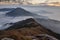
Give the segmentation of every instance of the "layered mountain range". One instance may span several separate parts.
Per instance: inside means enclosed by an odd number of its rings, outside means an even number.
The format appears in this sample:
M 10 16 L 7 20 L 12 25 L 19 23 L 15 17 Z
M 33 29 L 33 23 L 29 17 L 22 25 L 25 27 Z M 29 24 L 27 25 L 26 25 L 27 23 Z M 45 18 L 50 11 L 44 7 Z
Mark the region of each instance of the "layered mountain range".
M 57 40 L 60 39 L 60 35 L 59 34 L 57 34 L 51 31 L 51 30 L 46 28 L 47 27 L 46 25 L 51 22 L 52 23 L 52 21 L 49 20 L 44 20 L 44 19 L 36 18 L 38 21 L 35 20 L 34 18 L 28 18 L 24 20 L 19 19 L 20 21 L 18 21 L 16 20 L 18 17 L 23 17 L 23 16 L 25 17 L 26 16 L 28 17 L 28 16 L 39 16 L 40 17 L 39 15 L 29 12 L 21 8 L 16 8 L 16 9 L 14 9 L 11 11 L 5 14 L 5 17 L 12 17 L 14 20 L 13 19 L 11 23 L 10 22 L 5 24 L 3 28 L 6 27 L 6 25 L 8 25 L 9 24 L 10 26 L 4 29 L 4 30 L 0 30 L 0 40 Z M 16 22 L 12 23 L 15 20 Z M 48 27 L 50 27 L 50 25 Z M 40 25 L 43 24 L 43 25 Z M 38 23 L 38 22 L 40 22 Z M 47 24 L 45 25 L 45 24 Z M 17 17 L 17 18 L 16 17 Z M 14 19 L 15 18 L 15 19 Z M 54 22 L 53 22 L 54 23 Z M 52 24 L 53 25 L 53 24 Z M 44 27 L 45 26 L 45 27 Z M 53 27 L 54 27 L 54 26 Z

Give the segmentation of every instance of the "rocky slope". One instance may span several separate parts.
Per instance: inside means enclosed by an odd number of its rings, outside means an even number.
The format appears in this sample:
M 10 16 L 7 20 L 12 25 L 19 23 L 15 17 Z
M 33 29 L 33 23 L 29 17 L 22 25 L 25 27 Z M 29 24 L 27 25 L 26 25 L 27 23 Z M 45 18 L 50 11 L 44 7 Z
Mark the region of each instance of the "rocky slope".
M 56 37 L 56 34 L 51 31 L 43 27 L 42 25 L 38 24 L 34 19 L 30 18 L 31 19 L 23 20 L 23 21 L 17 22 L 13 24 L 12 26 L 11 26 L 8 29 L 0 31 L 0 40 L 3 40 L 6 39 L 7 40 L 7 39 L 14 39 L 14 40 L 34 40 L 35 39 L 35 40 L 58 40 L 58 39 L 56 39 L 57 37 Z M 46 34 L 50 36 L 46 36 Z M 53 36 L 53 37 L 52 37 Z M 56 38 L 55 37 L 56 37 Z

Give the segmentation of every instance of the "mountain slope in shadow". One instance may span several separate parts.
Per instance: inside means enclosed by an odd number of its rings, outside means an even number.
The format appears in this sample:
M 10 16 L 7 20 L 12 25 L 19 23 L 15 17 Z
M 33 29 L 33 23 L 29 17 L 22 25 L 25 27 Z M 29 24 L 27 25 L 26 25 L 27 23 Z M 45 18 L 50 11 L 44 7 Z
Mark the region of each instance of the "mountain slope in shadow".
M 32 13 L 31 13 L 21 8 L 17 8 L 15 9 L 10 12 L 6 13 L 6 16 L 14 16 L 12 17 L 21 16 L 30 16 L 37 15 Z
M 34 27 L 40 25 L 34 20 L 32 19 L 34 18 L 31 18 L 21 21 L 14 23 L 12 23 L 14 24 L 5 30 L 8 30 L 17 29 L 27 27 Z

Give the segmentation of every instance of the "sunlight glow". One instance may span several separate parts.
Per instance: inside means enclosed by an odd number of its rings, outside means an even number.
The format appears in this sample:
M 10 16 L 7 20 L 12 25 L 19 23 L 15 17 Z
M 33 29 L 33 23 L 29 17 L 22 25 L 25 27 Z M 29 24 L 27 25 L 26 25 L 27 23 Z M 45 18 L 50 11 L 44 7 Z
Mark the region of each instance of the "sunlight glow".
M 40 3 L 40 0 L 30 0 L 29 2 L 33 4 L 37 4 Z

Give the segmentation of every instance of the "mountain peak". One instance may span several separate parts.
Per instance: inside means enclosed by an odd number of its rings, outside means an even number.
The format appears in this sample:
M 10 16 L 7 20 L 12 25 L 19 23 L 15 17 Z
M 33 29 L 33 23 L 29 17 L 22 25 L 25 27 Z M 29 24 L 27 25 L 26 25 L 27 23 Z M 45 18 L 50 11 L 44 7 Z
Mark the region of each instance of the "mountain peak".
M 41 25 L 37 23 L 34 19 L 30 18 L 31 19 L 27 19 L 19 22 L 14 23 L 14 25 L 10 26 L 11 27 L 6 30 L 2 31 L 0 31 L 0 39 L 10 39 L 21 40 L 25 40 L 26 37 L 28 37 L 33 40 L 33 38 L 39 38 L 39 40 L 40 40 L 41 36 L 42 38 L 42 39 L 46 40 L 50 39 L 48 40 L 53 39 L 51 40 L 56 40 L 56 38 L 54 37 L 52 37 L 51 36 L 57 36 L 56 35 L 56 34 L 46 29 Z M 45 36 L 45 34 L 50 35 L 51 35 L 50 37 L 47 36 Z M 48 38 L 48 39 L 44 39 L 47 38 Z M 28 40 L 27 38 L 26 40 Z M 43 34 L 43 35 L 42 36 L 42 34 Z
M 6 16 L 14 16 L 12 17 L 21 16 L 31 16 L 33 14 L 21 8 L 17 8 L 15 9 L 10 12 L 6 13 Z

